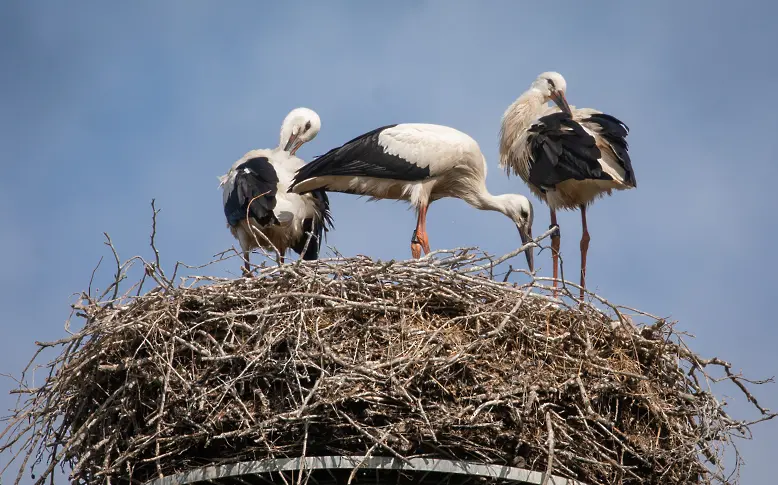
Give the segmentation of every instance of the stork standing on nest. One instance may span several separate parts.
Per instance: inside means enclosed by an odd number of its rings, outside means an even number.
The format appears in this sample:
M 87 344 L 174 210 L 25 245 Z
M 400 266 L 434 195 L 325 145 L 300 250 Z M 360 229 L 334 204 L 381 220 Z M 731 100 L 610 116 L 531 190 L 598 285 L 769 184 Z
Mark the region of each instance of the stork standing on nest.
M 430 202 L 446 197 L 460 198 L 477 209 L 501 212 L 513 221 L 524 244 L 532 240 L 533 208 L 527 197 L 516 194 L 491 195 L 485 184 L 487 168 L 485 159 L 476 141 L 469 136 L 453 128 L 430 124 L 398 124 L 385 126 L 366 133 L 328 152 L 302 167 L 295 176 L 290 190 L 303 194 L 311 191 L 324 189 L 330 191 L 370 196 L 372 200 L 379 199 L 408 200 L 416 209 L 418 217 L 411 243 L 412 257 L 419 258 L 423 249 L 426 254 L 430 252 L 429 239 L 426 230 L 426 215 Z M 534 270 L 532 247 L 525 251 L 530 272 Z
M 532 84 L 504 113 L 500 136 L 500 163 L 501 167 L 520 176 L 534 194 L 550 207 L 552 227 L 557 225 L 556 209 L 580 209 L 582 220 L 580 295 L 584 297 L 587 253 L 590 239 L 586 221 L 586 207 L 596 199 L 617 190 L 636 188 L 636 181 L 628 151 L 627 126 L 616 118 L 593 109 L 576 109 L 570 106 L 565 98 L 566 82 L 560 73 L 544 72 Z M 558 262 L 560 237 L 558 232 L 552 239 L 553 274 L 555 293 L 558 283 Z M 548 107 L 548 101 L 553 101 L 557 106 Z
M 258 247 L 277 250 L 282 263 L 287 249 L 291 248 L 306 260 L 313 260 L 318 258 L 323 232 L 328 230 L 332 223 L 328 198 L 324 190 L 316 190 L 302 195 L 290 192 L 288 188 L 296 171 L 304 165 L 303 161 L 294 155 L 301 145 L 313 139 L 318 133 L 321 125 L 319 116 L 312 110 L 305 108 L 297 108 L 289 113 L 282 124 L 278 149 L 251 150 L 235 162 L 228 173 L 220 177 L 220 186 L 223 190 L 224 211 L 230 231 L 240 244 L 245 261 L 244 272 L 250 273 L 249 252 Z

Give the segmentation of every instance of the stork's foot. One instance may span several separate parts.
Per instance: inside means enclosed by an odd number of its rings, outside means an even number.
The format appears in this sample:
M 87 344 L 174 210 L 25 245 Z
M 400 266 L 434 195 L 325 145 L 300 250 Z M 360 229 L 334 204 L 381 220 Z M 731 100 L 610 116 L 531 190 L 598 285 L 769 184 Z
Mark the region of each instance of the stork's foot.
M 422 244 L 418 236 L 418 231 L 414 229 L 411 241 L 411 249 L 413 258 L 418 259 L 421 257 L 422 248 Z
M 253 277 L 253 275 L 249 267 L 245 266 L 242 267 L 242 272 L 243 276 L 248 278 Z
M 556 300 L 559 296 L 559 282 L 557 278 L 553 278 L 553 284 L 552 297 Z
M 586 305 L 586 291 L 585 286 L 581 286 L 579 297 L 579 307 L 582 308 Z
M 419 244 L 413 244 L 411 245 L 412 257 L 415 259 L 419 259 L 421 256 L 422 250 L 422 246 Z

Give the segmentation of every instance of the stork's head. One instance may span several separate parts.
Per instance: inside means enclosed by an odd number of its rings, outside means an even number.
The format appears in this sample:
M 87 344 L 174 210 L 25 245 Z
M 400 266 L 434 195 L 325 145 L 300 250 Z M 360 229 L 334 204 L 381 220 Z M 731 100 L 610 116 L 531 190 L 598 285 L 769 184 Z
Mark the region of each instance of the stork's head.
M 506 216 L 510 217 L 516 226 L 521 237 L 522 245 L 526 244 L 533 240 L 532 235 L 532 228 L 534 216 L 533 206 L 527 197 L 519 194 L 506 194 L 497 196 L 502 206 L 501 210 Z M 529 270 L 534 272 L 534 252 L 532 246 L 525 251 Z
M 566 82 L 563 76 L 557 72 L 550 71 L 540 74 L 533 83 L 531 87 L 539 91 L 544 97 L 544 102 L 553 101 L 563 112 L 572 113 L 565 96 L 566 88 Z
M 296 108 L 289 113 L 283 121 L 281 129 L 279 146 L 292 155 L 294 155 L 301 145 L 313 139 L 318 133 L 321 127 L 321 122 L 319 116 L 312 110 L 305 108 Z

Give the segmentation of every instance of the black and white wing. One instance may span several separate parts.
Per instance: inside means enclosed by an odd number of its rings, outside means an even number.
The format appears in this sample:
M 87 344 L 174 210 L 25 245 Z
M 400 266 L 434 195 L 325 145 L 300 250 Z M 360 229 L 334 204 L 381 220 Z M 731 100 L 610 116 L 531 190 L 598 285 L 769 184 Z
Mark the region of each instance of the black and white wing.
M 399 125 L 387 125 L 361 135 L 313 160 L 297 171 L 291 186 L 295 192 L 302 193 L 318 188 L 334 191 L 352 193 L 355 188 L 354 178 L 359 177 L 363 183 L 369 179 L 412 181 L 423 180 L 430 177 L 430 165 L 421 164 L 398 155 L 391 145 L 393 138 L 381 134 L 398 126 Z M 357 190 L 357 193 L 368 194 L 368 190 Z M 360 187 L 370 187 L 361 182 Z
M 278 222 L 273 211 L 275 207 L 278 181 L 278 175 L 267 157 L 259 156 L 249 159 L 232 169 L 232 173 L 228 174 L 224 189 L 224 211 L 228 222 L 232 227 L 237 225 L 248 216 L 256 221 L 261 227 Z
M 576 111 L 576 118 L 582 126 L 594 134 L 598 145 L 603 153 L 603 161 L 613 167 L 616 175 L 622 183 L 632 187 L 636 187 L 636 179 L 628 151 L 628 145 L 626 138 L 630 129 L 622 121 L 611 115 L 588 109 L 584 109 Z
M 604 172 L 599 161 L 601 154 L 594 137 L 566 112 L 556 112 L 539 118 L 529 129 L 528 143 L 529 147 L 529 182 L 538 187 L 544 192 L 569 179 L 580 180 L 612 180 L 611 176 Z

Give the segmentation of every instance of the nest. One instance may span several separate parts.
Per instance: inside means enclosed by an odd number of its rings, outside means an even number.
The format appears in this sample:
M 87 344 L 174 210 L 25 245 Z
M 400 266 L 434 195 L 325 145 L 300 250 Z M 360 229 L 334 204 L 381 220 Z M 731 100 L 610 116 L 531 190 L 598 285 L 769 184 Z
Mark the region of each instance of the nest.
M 84 320 L 83 328 L 66 339 L 37 345 L 59 350 L 41 387 L 20 386 L 21 399 L 2 436 L 2 451 L 14 450 L 20 478 L 32 466 L 40 485 L 52 477 L 57 465 L 69 465 L 74 483 L 138 483 L 202 466 L 268 458 L 333 455 L 448 458 L 524 467 L 589 483 L 727 483 L 732 479 L 721 458 L 734 436 L 748 436 L 750 423 L 731 418 L 709 388 L 713 368 L 768 419 L 774 416 L 760 406 L 727 361 L 697 357 L 684 343 L 671 322 L 613 305 L 593 294 L 585 305 L 569 295 L 553 300 L 540 278 L 523 284 L 496 282 L 489 273 L 495 266 L 482 254 L 465 248 L 418 260 L 381 262 L 364 257 L 275 265 L 261 269 L 256 277 L 230 280 L 194 278 L 173 286 L 154 263 L 146 263 L 146 273 L 161 284 L 146 294 L 118 296 L 118 285 L 128 267 L 119 265 L 116 280 L 102 299 L 85 294 L 74 309 Z

